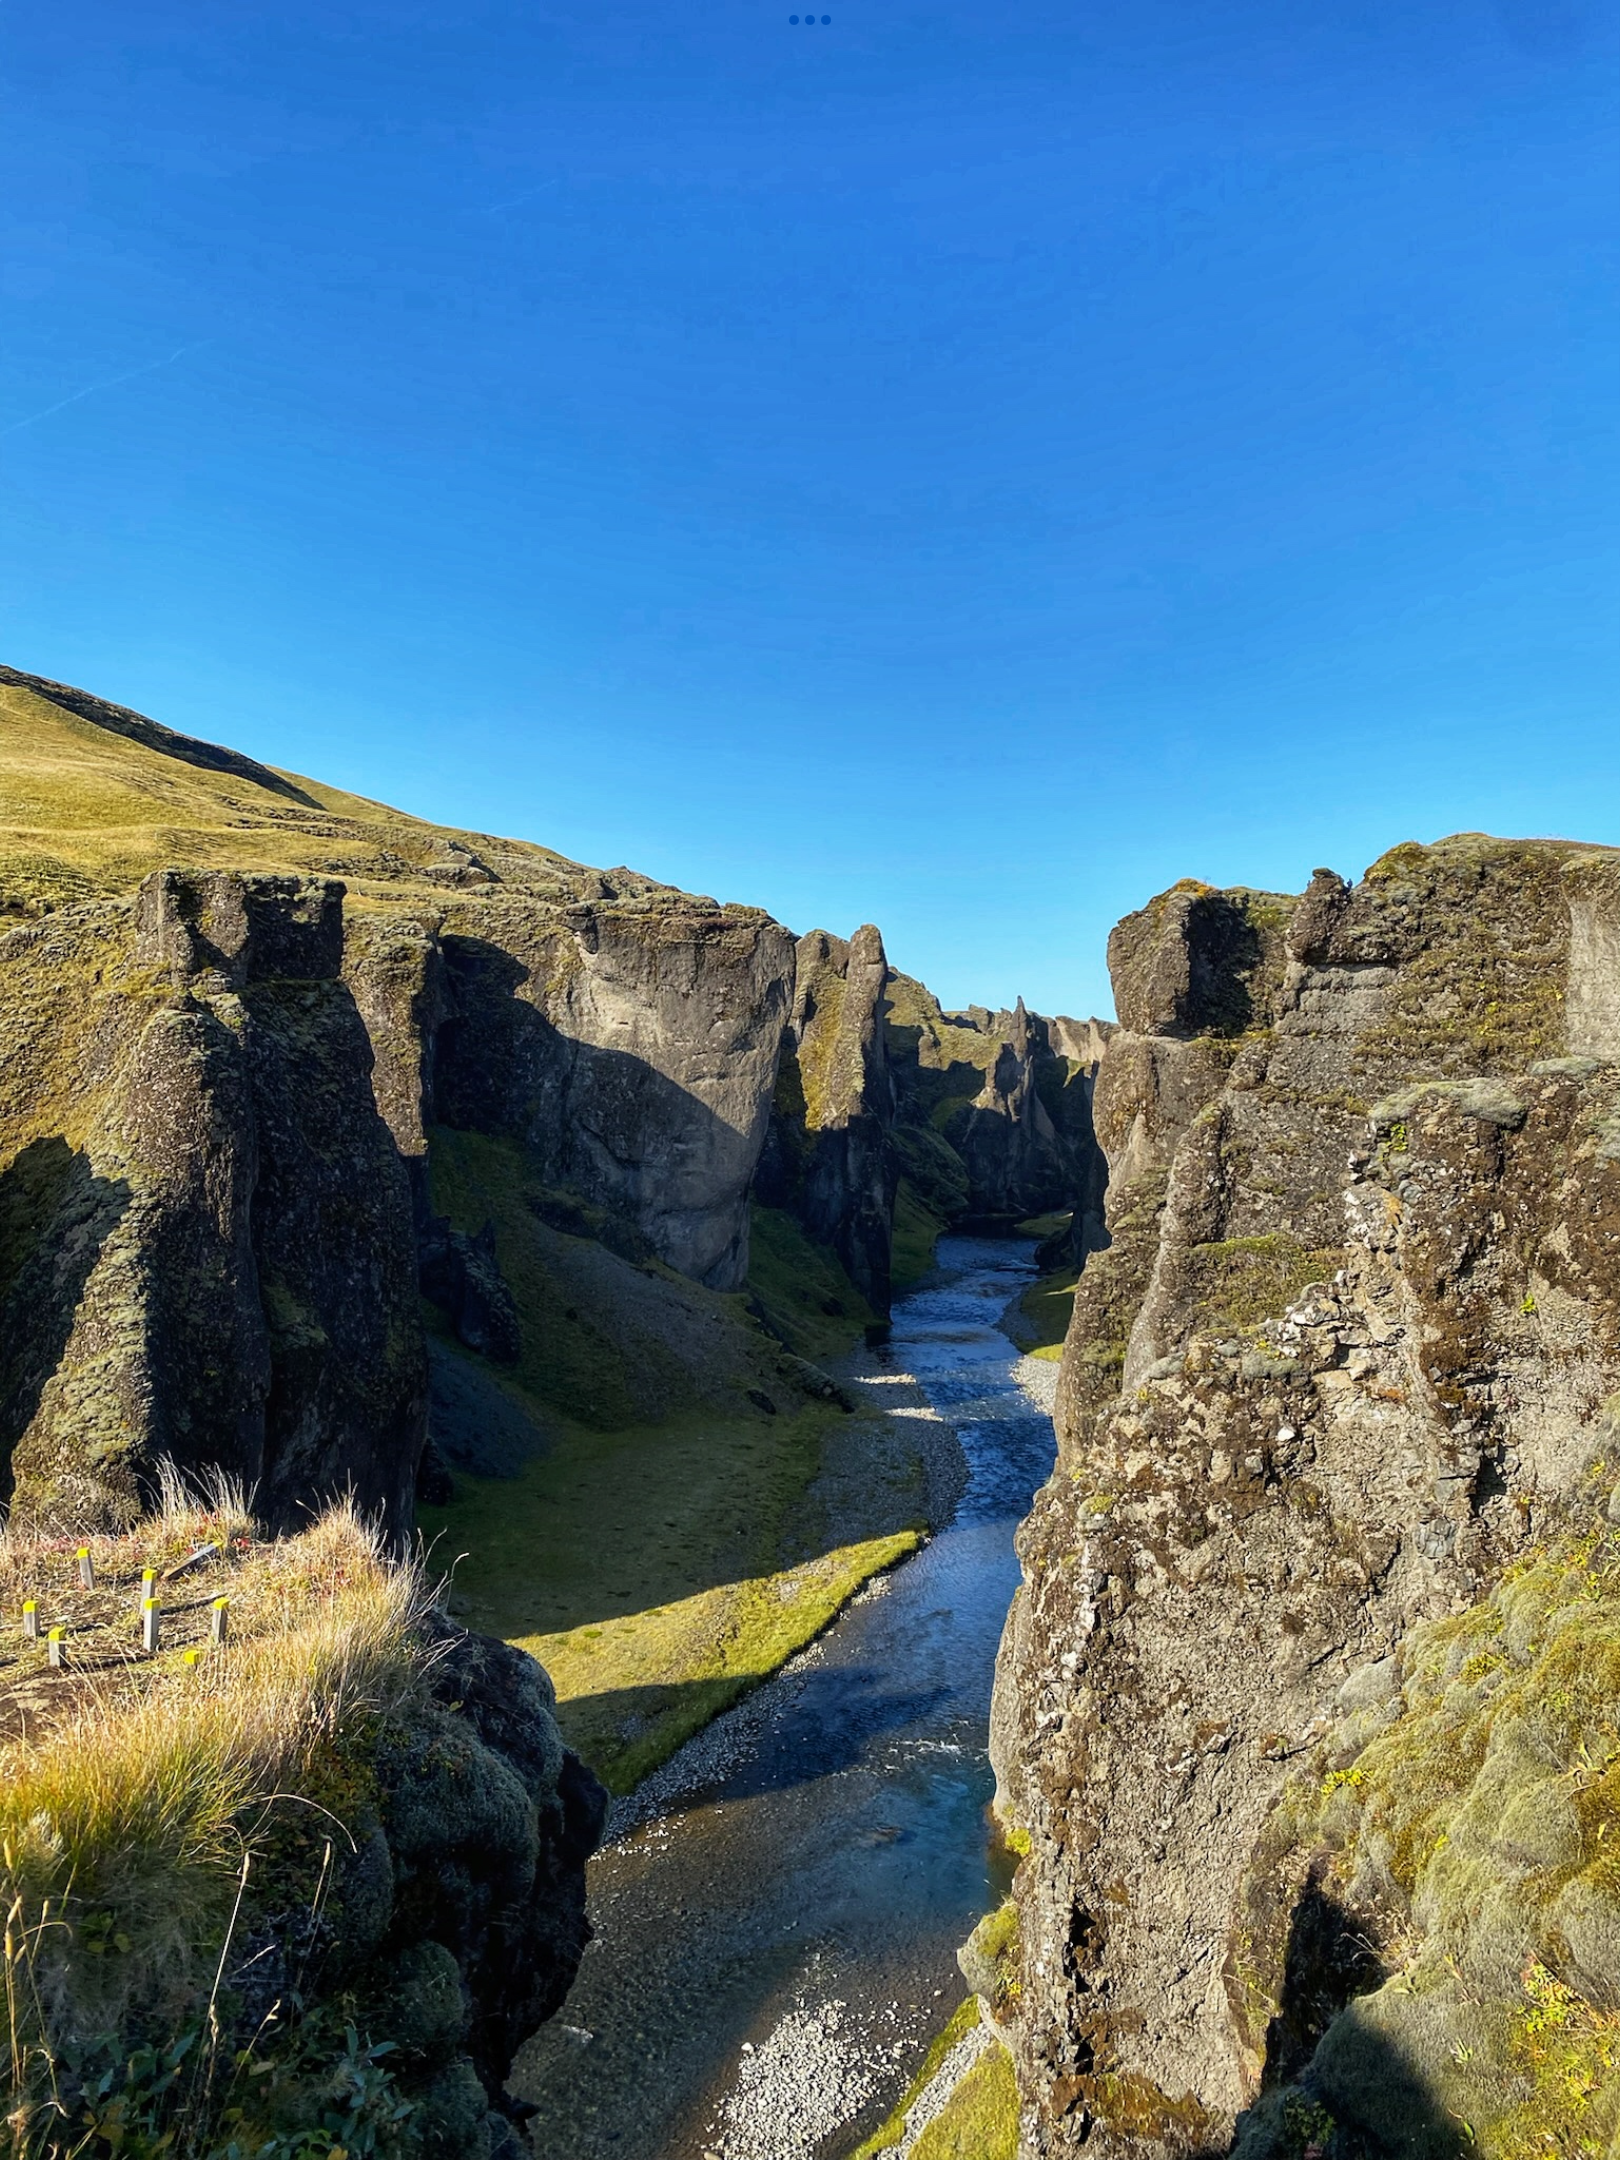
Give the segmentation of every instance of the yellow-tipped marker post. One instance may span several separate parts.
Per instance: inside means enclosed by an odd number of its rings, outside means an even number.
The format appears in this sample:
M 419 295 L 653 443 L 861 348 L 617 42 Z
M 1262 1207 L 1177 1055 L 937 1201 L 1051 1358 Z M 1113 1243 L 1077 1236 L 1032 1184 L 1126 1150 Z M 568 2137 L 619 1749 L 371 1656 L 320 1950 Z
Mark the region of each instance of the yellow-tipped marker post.
M 22 1605 L 22 1632 L 26 1640 L 36 1642 L 40 1639 L 40 1628 L 37 1601 L 28 1598 Z
M 58 1626 L 50 1629 L 47 1640 L 47 1652 L 49 1667 L 61 1669 L 65 1662 L 65 1638 L 64 1629 Z
M 89 1546 L 79 1548 L 76 1556 L 79 1582 L 82 1588 L 88 1590 L 95 1588 L 95 1574 L 93 1558 Z
M 155 1598 L 147 1597 L 142 1602 L 142 1649 L 147 1654 L 156 1654 L 160 1645 L 160 1609 Z
M 223 1645 L 228 1639 L 228 1613 L 229 1601 L 227 1596 L 221 1595 L 212 1600 L 211 1613 L 211 1642 L 216 1645 Z

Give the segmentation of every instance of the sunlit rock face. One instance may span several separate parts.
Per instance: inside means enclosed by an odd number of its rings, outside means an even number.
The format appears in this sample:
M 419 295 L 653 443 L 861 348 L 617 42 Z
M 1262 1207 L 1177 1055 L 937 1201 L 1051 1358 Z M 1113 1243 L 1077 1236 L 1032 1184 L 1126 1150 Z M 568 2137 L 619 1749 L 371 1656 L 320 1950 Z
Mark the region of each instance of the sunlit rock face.
M 1461 2117 L 1488 2152 L 1518 2153 L 1519 2124 L 1561 2125 L 1575 2102 L 1542 2087 L 1533 2036 L 1556 2016 L 1571 2042 L 1561 2079 L 1594 2126 L 1620 2115 L 1603 2023 L 1620 2000 L 1620 1906 L 1604 1868 L 1609 1801 L 1554 1798 L 1604 1779 L 1620 1748 L 1602 1708 L 1620 1637 L 1620 1565 L 1608 1516 L 1620 1371 L 1620 951 L 1613 852 L 1468 837 L 1393 850 L 1355 888 L 1322 871 L 1302 898 L 1182 886 L 1123 923 L 1109 946 L 1121 1021 L 1098 1071 L 1093 1109 L 1109 1168 L 1108 1247 L 1087 1261 L 1062 1362 L 1059 1467 L 1021 1533 L 1026 1575 L 1001 1654 L 993 1737 L 1004 1813 L 1023 1833 L 1016 1982 L 997 2003 L 1019 2068 L 1026 2152 L 1041 2155 L 1249 2154 L 1451 2152 Z

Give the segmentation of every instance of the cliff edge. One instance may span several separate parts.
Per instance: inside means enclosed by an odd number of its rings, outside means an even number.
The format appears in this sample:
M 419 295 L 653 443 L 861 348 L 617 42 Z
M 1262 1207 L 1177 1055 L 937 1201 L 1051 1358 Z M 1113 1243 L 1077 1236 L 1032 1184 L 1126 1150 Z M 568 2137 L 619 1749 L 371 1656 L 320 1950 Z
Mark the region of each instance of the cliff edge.
M 991 2004 L 1018 2066 L 1025 2154 L 1123 2160 L 1239 2152 L 1246 2158 L 1609 2152 L 1620 2125 L 1620 1895 L 1612 1855 L 1620 1777 L 1615 1701 L 1620 1549 L 1614 1528 L 1620 1349 L 1620 854 L 1468 835 L 1392 850 L 1354 888 L 1324 870 L 1301 898 L 1183 884 L 1119 926 L 1108 950 L 1121 1020 L 1095 1080 L 1095 1126 L 1108 1163 L 1107 1238 L 1082 1274 L 1060 1374 L 1058 1468 L 1020 1535 L 1025 1576 L 1000 1657 L 993 1740 L 1003 1814 L 1023 1857 Z

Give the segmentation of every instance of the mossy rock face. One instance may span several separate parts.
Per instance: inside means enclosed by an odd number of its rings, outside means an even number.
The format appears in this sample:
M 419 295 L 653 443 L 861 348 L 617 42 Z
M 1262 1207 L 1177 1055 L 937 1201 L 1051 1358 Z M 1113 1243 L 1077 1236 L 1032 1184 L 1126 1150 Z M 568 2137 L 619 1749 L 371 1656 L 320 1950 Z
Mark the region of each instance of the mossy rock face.
M 1030 1832 L 1018 1881 L 1021 1989 L 1005 2016 L 1035 2152 L 1067 2153 L 1082 2109 L 1121 2154 L 1223 2150 L 1243 2116 L 1243 2154 L 1381 2160 L 1408 2149 L 1524 2160 L 1552 2149 L 1604 2160 L 1620 2119 L 1608 1816 L 1620 1784 L 1607 1564 L 1590 1541 L 1616 1486 L 1612 1399 L 1620 1388 L 1620 1156 L 1609 1146 L 1620 1093 L 1620 855 L 1469 836 L 1392 852 L 1356 888 L 1323 871 L 1294 907 L 1184 885 L 1123 925 L 1114 947 L 1127 1026 L 1109 1039 L 1091 1105 L 1110 1171 L 1105 1244 L 1078 1280 L 1058 1393 L 1059 1470 L 1019 1534 L 1026 1577 L 1001 1657 L 992 1741 L 1003 1803 Z
M 458 2053 L 468 2024 L 469 2009 L 457 1960 L 445 1946 L 429 1940 L 407 1946 L 391 1961 L 387 1985 L 367 2006 L 368 2029 L 388 2036 L 407 2057 L 418 2062 L 441 2063 Z
M 1348 2131 L 1384 2142 L 1376 2148 L 1450 2156 L 1465 2150 L 1516 2160 L 1549 2149 L 1602 2152 L 1620 2126 L 1620 1882 L 1609 1846 L 1620 1825 L 1620 1735 L 1612 1719 L 1620 1651 L 1620 1538 L 1608 1528 L 1520 1568 L 1480 1605 L 1415 1633 L 1402 1656 L 1406 1679 L 1397 1714 L 1359 1744 L 1349 1723 L 1328 1738 L 1311 1783 L 1296 1781 L 1278 1806 L 1273 1837 L 1245 1888 L 1251 1958 L 1276 1960 L 1280 1917 L 1297 1937 L 1301 1905 L 1272 1904 L 1273 1890 L 1314 1849 L 1309 1880 L 1328 1884 L 1349 1936 L 1380 1945 L 1341 2012 L 1328 1999 L 1310 2041 L 1281 2064 L 1303 2099 L 1319 2103 Z M 1300 1982 L 1285 1975 L 1270 1985 L 1285 2004 Z M 1275 2031 L 1265 2047 L 1277 2068 Z
M 830 1249 L 862 1300 L 875 1314 L 887 1317 L 891 1292 L 892 1225 L 898 1166 L 888 1140 L 894 1102 L 883 1025 L 884 995 L 890 972 L 879 931 L 866 924 L 847 942 L 816 930 L 796 943 L 792 1007 L 777 1078 L 771 1119 L 754 1184 L 757 1203 L 794 1215 L 814 1242 Z
M 471 2064 L 463 2059 L 447 2066 L 415 2097 L 416 2117 L 412 2126 L 424 2160 L 491 2160 L 492 2141 L 488 2096 Z
M 1017 1902 L 1009 1899 L 978 1923 L 969 1939 L 958 1952 L 958 1963 L 967 1984 L 995 2016 L 1019 1987 L 1020 1940 Z
M 307 1505 L 346 1486 L 397 1530 L 407 1521 L 423 1424 L 425 1383 L 409 1183 L 370 1089 L 371 1052 L 363 1024 L 338 976 L 342 890 L 331 881 L 168 872 L 146 882 L 135 911 L 108 907 L 79 922 L 53 917 L 9 936 L 0 955 L 0 1023 L 9 1081 L 0 1090 L 0 1459 L 19 1523 L 75 1529 L 129 1521 L 151 1495 L 160 1461 L 240 1478 L 272 1525 L 303 1522 Z

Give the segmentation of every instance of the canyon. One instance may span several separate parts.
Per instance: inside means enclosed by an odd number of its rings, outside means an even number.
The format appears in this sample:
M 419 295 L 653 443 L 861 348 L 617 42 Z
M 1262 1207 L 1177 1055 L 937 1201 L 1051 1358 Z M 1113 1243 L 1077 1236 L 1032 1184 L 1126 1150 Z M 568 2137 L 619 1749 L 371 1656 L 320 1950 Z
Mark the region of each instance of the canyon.
M 445 1907 L 392 1891 L 374 1924 L 381 1957 L 434 1959 L 461 2012 L 441 2022 L 414 2148 L 499 2156 L 522 2148 L 505 2082 L 519 2046 L 565 1999 L 584 1941 L 585 1859 L 604 1827 L 600 1776 L 621 1794 L 811 1639 L 865 1582 L 950 1521 L 954 1499 L 863 1412 L 838 1361 L 882 1341 L 894 1299 L 927 1278 L 942 1231 L 1039 1238 L 1045 1309 L 1063 1309 L 1056 1461 L 1018 1535 L 1022 1580 L 1002 1638 L 989 1731 L 1012 1887 L 961 1954 L 985 2042 L 1008 2068 L 994 2160 L 1378 2160 L 1480 2152 L 1604 2159 L 1620 2139 L 1620 852 L 1477 835 L 1394 847 L 1354 885 L 1320 870 L 1302 895 L 1222 890 L 1188 880 L 1125 919 L 1108 954 L 1119 1020 L 945 1010 L 868 927 L 795 936 L 762 911 L 444 828 L 179 734 L 85 692 L 0 668 L 0 1481 L 13 1543 L 131 1538 L 174 1479 L 250 1493 L 256 1536 L 296 1541 L 314 1513 L 345 1500 L 403 1557 L 419 1525 L 476 1548 L 425 1621 L 446 1678 L 415 1715 L 500 1793 L 502 1894 L 527 1917 L 492 1949 L 478 1866 Z M 372 1812 L 401 1884 L 454 1842 L 443 1794 L 412 1815 L 391 1787 Z M 1005 1324 L 1056 1359 L 1028 1296 Z

